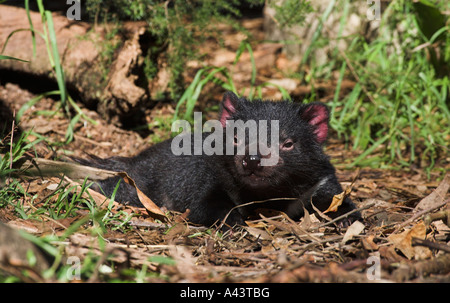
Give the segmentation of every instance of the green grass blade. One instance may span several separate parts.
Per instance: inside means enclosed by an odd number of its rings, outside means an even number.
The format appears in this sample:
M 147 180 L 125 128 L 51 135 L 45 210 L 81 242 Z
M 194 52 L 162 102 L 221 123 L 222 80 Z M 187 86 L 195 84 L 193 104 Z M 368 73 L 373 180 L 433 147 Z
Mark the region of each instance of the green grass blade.
M 180 107 L 191 97 L 194 91 L 194 90 L 201 78 L 201 75 L 205 72 L 206 68 L 201 68 L 196 74 L 193 81 L 192 82 L 188 87 L 181 97 L 177 103 L 175 110 L 173 121 L 177 120 Z
M 29 0 L 25 0 L 25 8 L 29 24 L 31 33 L 33 49 L 33 57 L 36 57 L 36 45 L 35 32 L 33 24 L 31 18 L 29 6 Z
M 1 55 L 4 51 L 7 45 L 9 40 L 15 33 L 23 31 L 31 31 L 31 30 L 27 28 L 25 29 L 21 28 L 23 29 L 18 29 L 13 31 L 8 35 L 0 52 Z
M 390 134 L 388 134 L 386 135 L 380 139 L 367 149 L 359 156 L 349 165 L 350 168 L 355 166 L 359 164 L 362 160 L 365 160 L 367 156 L 371 154 L 377 148 L 386 141 L 390 138 Z
M 207 74 L 205 78 L 198 82 L 198 84 L 195 89 L 192 95 L 187 101 L 186 107 L 186 111 L 184 117 L 186 119 L 187 119 L 191 116 L 196 103 L 200 95 L 201 91 L 205 84 L 212 80 L 212 79 L 216 73 L 220 72 L 225 68 L 223 67 L 221 68 L 215 68 Z
M 81 109 L 75 102 L 71 97 L 70 95 L 67 95 L 67 99 L 69 103 L 81 117 L 89 122 L 94 125 L 98 125 L 98 122 L 90 118 L 83 113 Z
M 346 102 L 344 102 L 344 106 L 341 112 L 340 111 L 340 116 L 339 120 L 336 125 L 336 130 L 337 128 L 338 132 L 344 128 L 344 117 L 345 119 L 347 113 L 350 109 L 354 108 L 356 102 L 362 91 L 362 89 L 359 83 L 357 83 L 350 94 Z
M 55 70 L 57 83 L 60 91 L 61 97 L 61 102 L 63 107 L 66 108 L 66 104 L 67 92 L 65 84 L 65 79 L 63 70 L 61 64 L 57 45 L 56 38 L 52 16 L 50 11 L 45 11 L 45 15 L 47 22 L 48 31 L 49 35 L 51 48 L 55 66 L 54 65 Z
M 58 95 L 60 94 L 59 90 L 55 90 L 57 91 L 52 91 L 41 94 L 31 99 L 23 105 L 17 113 L 16 116 L 16 121 L 19 122 L 25 111 L 32 107 L 33 106 L 39 101 L 43 98 L 49 96 L 54 95 Z
M 0 60 L 15 60 L 28 63 L 29 61 L 13 57 L 4 55 L 0 55 Z

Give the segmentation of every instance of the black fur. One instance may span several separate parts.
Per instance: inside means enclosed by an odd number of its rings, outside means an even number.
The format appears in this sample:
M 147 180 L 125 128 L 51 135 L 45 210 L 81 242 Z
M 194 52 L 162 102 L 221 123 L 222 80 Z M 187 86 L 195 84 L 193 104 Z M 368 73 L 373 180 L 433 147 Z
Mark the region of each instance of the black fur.
M 154 145 L 132 158 L 115 157 L 107 159 L 78 160 L 84 164 L 115 171 L 126 171 L 135 181 L 138 187 L 142 191 L 158 205 L 181 212 L 190 209 L 189 220 L 198 224 L 210 225 L 219 220 L 223 219 L 231 208 L 244 203 L 275 198 L 296 198 L 297 200 L 279 200 L 237 208 L 232 212 L 227 221 L 230 225 L 243 223 L 245 218 L 256 208 L 271 208 L 283 211 L 293 219 L 299 219 L 303 214 L 303 207 L 312 212 L 311 202 L 322 211 L 328 208 L 334 195 L 341 193 L 342 189 L 335 175 L 335 170 L 322 150 L 322 143 L 325 141 L 328 129 L 328 110 L 322 103 L 300 104 L 287 101 L 272 102 L 259 100 L 249 101 L 244 98 L 240 98 L 229 92 L 224 95 L 220 117 L 222 124 L 229 120 L 258 120 L 279 121 L 280 136 L 279 162 L 274 166 L 260 167 L 260 160 L 265 157 L 259 153 L 253 157 L 247 155 L 185 155 L 177 156 L 172 153 L 170 140 Z M 135 191 L 130 185 L 121 182 L 116 198 L 117 201 L 128 202 L 132 205 L 141 206 Z M 120 178 L 110 178 L 98 183 L 106 195 L 111 195 Z M 337 213 L 327 213 L 333 218 L 356 208 L 350 199 L 346 198 Z M 360 214 L 357 212 L 345 221 L 344 226 L 360 218 Z M 203 139 L 210 134 L 203 133 Z

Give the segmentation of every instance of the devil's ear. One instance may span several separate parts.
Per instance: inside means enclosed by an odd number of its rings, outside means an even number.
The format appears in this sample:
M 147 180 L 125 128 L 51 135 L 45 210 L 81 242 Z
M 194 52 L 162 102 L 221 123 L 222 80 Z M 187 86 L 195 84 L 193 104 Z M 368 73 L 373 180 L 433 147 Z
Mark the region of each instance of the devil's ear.
M 317 142 L 321 144 L 325 142 L 327 138 L 328 132 L 328 128 L 329 112 L 327 106 L 321 103 L 315 102 L 304 106 L 300 114 L 302 119 L 312 126 L 313 126 L 315 138 Z
M 221 105 L 220 117 L 220 121 L 223 127 L 227 126 L 226 125 L 226 120 L 235 113 L 237 105 L 238 101 L 239 103 L 239 99 L 232 91 L 228 91 L 224 94 Z

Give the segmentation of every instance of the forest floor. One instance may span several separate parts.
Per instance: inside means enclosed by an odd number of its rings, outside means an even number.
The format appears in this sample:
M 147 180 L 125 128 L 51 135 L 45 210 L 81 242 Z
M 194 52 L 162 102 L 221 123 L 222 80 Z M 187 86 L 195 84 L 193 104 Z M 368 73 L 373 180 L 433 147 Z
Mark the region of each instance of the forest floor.
M 248 221 L 246 226 L 233 228 L 222 235 L 214 233 L 214 229 L 186 223 L 182 214 L 171 213 L 171 223 L 162 223 L 150 217 L 143 208 L 122 207 L 126 212 L 135 214 L 125 229 L 108 228 L 103 236 L 107 247 L 103 250 L 87 226 L 82 227 L 62 243 L 66 256 L 77 255 L 83 260 L 88 252 L 103 256 L 118 269 L 147 267 L 147 271 L 155 274 L 146 277 L 146 281 L 193 282 L 380 282 L 387 281 L 404 282 L 450 282 L 450 195 L 448 191 L 450 184 L 450 157 L 445 155 L 430 172 L 418 167 L 390 169 L 356 168 L 348 169 L 348 164 L 361 152 L 352 150 L 332 133 L 325 148 L 336 167 L 338 177 L 344 189 L 351 187 L 350 197 L 361 210 L 364 220 L 344 229 L 338 229 L 332 224 L 327 225 L 317 219 L 315 215 L 307 215 L 299 222 L 295 222 L 281 213 L 268 213 L 256 220 Z M 77 122 L 73 143 L 54 149 L 42 143 L 35 146 L 40 157 L 51 159 L 65 155 L 83 157 L 88 153 L 101 157 L 118 156 L 132 156 L 152 144 L 155 137 L 168 138 L 170 134 L 154 126 L 150 135 L 144 138 L 135 131 L 122 129 L 105 121 L 96 112 L 79 105 L 85 114 L 98 123 Z M 19 126 L 22 131 L 31 130 L 54 142 L 63 142 L 70 121 L 58 112 L 58 101 L 45 97 L 24 113 Z M 298 80 L 285 78 L 280 69 L 290 64 L 277 46 L 260 44 L 254 51 L 258 70 L 258 81 L 276 80 L 287 87 L 294 83 L 291 94 L 300 97 L 308 92 L 308 87 L 296 86 Z M 239 34 L 231 32 L 225 37 L 225 49 L 207 43 L 201 47 L 211 65 L 224 66 L 229 65 L 235 82 L 245 87 L 250 80 L 250 67 L 243 54 L 239 64 L 232 66 L 240 39 Z M 71 224 L 86 215 L 81 210 L 76 217 L 54 220 L 44 215 L 38 220 L 21 219 L 10 205 L 0 209 L 2 221 L 38 236 L 51 233 L 62 234 Z M 36 95 L 27 90 L 26 83 L 11 83 L 4 80 L 0 83 L 0 100 L 14 113 Z M 36 178 L 22 181 L 22 186 L 33 199 L 25 202 L 36 209 L 60 182 L 59 178 Z M 148 123 L 157 126 L 155 118 L 168 119 L 174 114 L 174 104 L 160 102 L 146 112 Z M 217 105 L 223 92 L 212 87 L 205 87 L 205 99 L 199 107 Z M 331 100 L 334 94 L 335 82 L 322 84 L 321 101 Z M 258 37 L 262 20 L 257 19 L 248 21 L 247 27 Z M 93 281 L 107 281 L 113 277 L 122 277 L 117 269 L 105 280 L 105 274 L 95 273 Z M 275 99 L 281 97 L 276 89 L 265 88 L 262 95 Z M 187 84 L 195 74 L 186 72 Z M 350 90 L 353 82 L 349 80 L 344 83 Z M 195 69 L 197 62 L 190 62 L 191 70 Z M 438 214 L 443 215 L 433 221 Z

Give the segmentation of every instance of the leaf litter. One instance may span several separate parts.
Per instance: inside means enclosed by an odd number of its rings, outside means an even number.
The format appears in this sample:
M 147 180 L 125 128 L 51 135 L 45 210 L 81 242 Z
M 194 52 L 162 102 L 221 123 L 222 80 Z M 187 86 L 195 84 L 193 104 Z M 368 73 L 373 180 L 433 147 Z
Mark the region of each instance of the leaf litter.
M 77 256 L 82 259 L 91 254 L 100 256 L 98 263 L 114 262 L 117 271 L 127 265 L 137 269 L 145 265 L 148 271 L 156 273 L 147 281 L 192 282 L 372 282 L 368 279 L 366 259 L 377 254 L 382 261 L 382 281 L 447 281 L 450 270 L 450 261 L 446 250 L 430 244 L 436 244 L 448 247 L 450 228 L 441 220 L 438 226 L 435 221 L 424 221 L 425 213 L 396 232 L 396 228 L 407 220 L 400 221 L 396 218 L 406 219 L 414 215 L 411 208 L 403 208 L 400 204 L 372 198 L 357 204 L 362 209 L 367 204 L 372 207 L 363 209 L 364 222 L 357 221 L 345 229 L 339 229 L 332 224 L 326 225 L 313 214 L 306 213 L 304 218 L 297 223 L 282 213 L 260 214 L 260 218 L 247 221 L 247 226 L 234 227 L 222 233 L 220 228 L 210 228 L 189 224 L 188 214 L 168 212 L 169 221 L 164 223 L 154 219 L 142 208 L 122 206 L 136 215 L 129 222 L 130 231 L 125 232 L 110 230 L 103 236 L 106 242 L 105 246 L 100 245 L 97 238 L 89 232 L 89 227 L 76 231 L 63 242 L 54 244 L 64 247 L 67 256 Z M 32 220 L 10 220 L 10 225 L 36 235 L 42 235 L 50 233 L 62 234 L 70 224 L 78 218 L 56 222 L 43 218 L 44 223 Z M 56 188 L 45 183 L 46 188 L 42 191 L 41 180 L 32 180 L 30 189 L 41 192 Z M 436 201 L 444 213 L 449 210 L 448 193 L 439 192 L 448 202 L 443 206 L 442 200 Z M 101 281 L 101 274 L 97 273 L 89 281 Z M 448 180 L 447 176 L 437 188 L 443 187 Z

